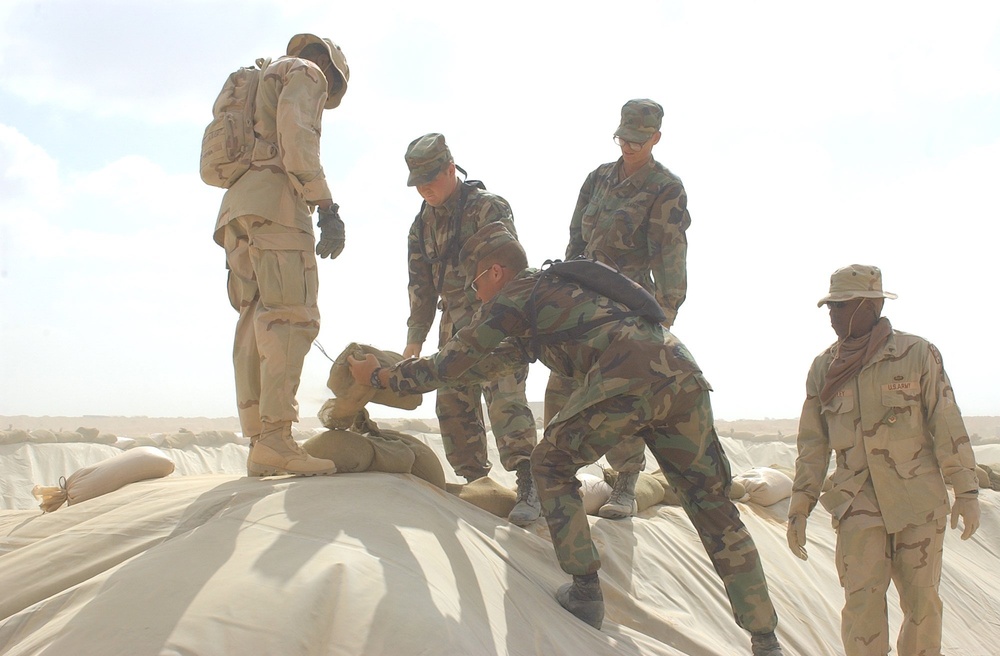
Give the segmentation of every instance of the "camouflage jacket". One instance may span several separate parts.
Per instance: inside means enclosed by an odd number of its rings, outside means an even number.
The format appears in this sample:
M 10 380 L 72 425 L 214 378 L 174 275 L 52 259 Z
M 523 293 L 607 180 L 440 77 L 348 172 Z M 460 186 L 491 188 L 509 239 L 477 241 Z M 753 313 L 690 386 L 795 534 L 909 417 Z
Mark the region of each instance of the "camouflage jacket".
M 408 234 L 408 259 L 410 316 L 407 321 L 407 344 L 423 344 L 433 323 L 437 306 L 442 310 L 439 334 L 439 346 L 444 344 L 458 329 L 467 325 L 480 304 L 474 292 L 466 286 L 465 272 L 458 260 L 459 253 L 465 241 L 486 224 L 499 220 L 516 237 L 511 208 L 505 200 L 496 194 L 462 183 L 456 191 L 442 206 L 435 208 L 424 203 Z M 463 188 L 467 192 L 457 229 L 458 234 L 456 239 L 452 216 L 458 209 Z M 445 253 L 450 244 L 451 250 Z
M 808 514 L 819 499 L 836 520 L 843 516 L 860 490 L 870 480 L 888 533 L 895 533 L 909 525 L 920 525 L 947 514 L 949 502 L 945 482 L 951 483 L 957 493 L 978 489 L 973 451 L 939 351 L 923 338 L 893 330 L 881 353 L 825 405 L 818 398 L 827 372 L 833 360 L 835 344 L 814 360 L 807 379 L 807 394 L 799 424 L 796 470 L 789 515 Z M 836 468 L 832 475 L 833 488 L 821 495 L 832 451 L 836 452 Z
M 661 393 L 651 394 L 652 389 L 662 390 L 666 384 L 675 388 L 693 377 L 703 389 L 711 389 L 698 366 L 683 344 L 661 326 L 646 319 L 630 316 L 626 307 L 572 282 L 546 277 L 539 286 L 535 297 L 538 336 L 544 336 L 574 329 L 584 323 L 614 316 L 622 318 L 597 324 L 582 334 L 560 337 L 539 347 L 539 359 L 550 369 L 581 383 L 551 423 L 558 423 L 601 401 L 620 395 L 642 395 L 649 399 L 653 416 L 660 416 L 669 409 L 669 401 Z M 399 393 L 421 393 L 441 387 L 495 378 L 529 362 L 527 344 L 532 332 L 527 307 L 539 275 L 536 269 L 526 269 L 511 281 L 434 355 L 401 363 L 393 369 L 389 385 Z
M 679 308 L 686 298 L 687 280 L 686 274 L 687 230 L 690 224 L 686 193 L 680 180 L 661 164 L 653 160 L 629 177 L 619 183 L 620 160 L 602 165 L 589 175 L 581 189 L 570 227 L 570 240 L 566 252 L 567 260 L 582 255 L 603 260 L 612 259 L 623 273 L 653 293 L 666 313 L 668 324 L 672 324 Z
M 259 138 L 252 167 L 228 189 L 223 199 L 216 226 L 216 241 L 221 244 L 221 229 L 232 220 L 245 215 L 257 215 L 283 225 L 311 232 L 312 204 L 332 197 L 320 161 L 321 120 L 327 96 L 327 81 L 319 68 L 310 61 L 293 57 L 281 57 L 266 67 L 256 97 L 254 130 Z M 268 158 L 269 144 L 276 146 L 277 155 Z

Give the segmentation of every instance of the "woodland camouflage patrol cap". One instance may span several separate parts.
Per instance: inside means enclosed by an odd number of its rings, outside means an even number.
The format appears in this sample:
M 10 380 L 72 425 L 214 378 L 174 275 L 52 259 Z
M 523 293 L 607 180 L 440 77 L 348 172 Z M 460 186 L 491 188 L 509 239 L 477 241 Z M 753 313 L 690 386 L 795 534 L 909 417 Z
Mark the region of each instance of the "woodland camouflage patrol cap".
M 622 107 L 620 124 L 614 135 L 630 142 L 644 143 L 656 132 L 660 129 L 663 115 L 663 107 L 656 102 L 648 99 L 634 99 L 629 101 Z
M 438 133 L 428 133 L 412 141 L 406 151 L 405 158 L 409 171 L 407 186 L 414 186 L 426 184 L 432 181 L 453 159 L 443 135 Z
M 345 55 L 339 46 L 331 40 L 307 33 L 292 36 L 286 49 L 286 55 L 297 57 L 306 46 L 314 43 L 323 45 L 327 50 L 333 66 L 341 76 L 343 82 L 333 93 L 329 94 L 324 109 L 332 109 L 337 107 L 346 93 L 350 76 L 350 72 Z
M 822 307 L 825 303 L 851 300 L 858 298 L 880 298 L 897 299 L 897 294 L 883 291 L 880 268 L 870 265 L 855 264 L 836 270 L 831 277 L 829 294 L 818 301 L 817 306 Z
M 466 276 L 466 286 L 470 285 L 477 274 L 478 265 L 484 259 L 505 245 L 512 242 L 521 248 L 517 239 L 506 227 L 502 222 L 494 221 L 482 227 L 467 240 L 461 249 L 459 260 L 465 268 Z

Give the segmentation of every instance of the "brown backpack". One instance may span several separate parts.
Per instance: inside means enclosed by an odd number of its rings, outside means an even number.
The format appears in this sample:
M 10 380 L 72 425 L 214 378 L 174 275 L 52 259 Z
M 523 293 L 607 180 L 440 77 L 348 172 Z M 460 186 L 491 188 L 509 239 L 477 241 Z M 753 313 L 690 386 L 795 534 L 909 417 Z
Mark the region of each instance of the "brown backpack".
M 264 70 L 270 63 L 271 59 L 261 58 L 256 60 L 256 67 L 242 67 L 229 75 L 213 106 L 213 119 L 205 129 L 202 144 L 200 166 L 202 180 L 209 185 L 228 189 L 247 171 L 254 159 L 267 159 L 277 154 L 277 146 L 259 139 L 254 132 L 254 111 L 257 92 Z

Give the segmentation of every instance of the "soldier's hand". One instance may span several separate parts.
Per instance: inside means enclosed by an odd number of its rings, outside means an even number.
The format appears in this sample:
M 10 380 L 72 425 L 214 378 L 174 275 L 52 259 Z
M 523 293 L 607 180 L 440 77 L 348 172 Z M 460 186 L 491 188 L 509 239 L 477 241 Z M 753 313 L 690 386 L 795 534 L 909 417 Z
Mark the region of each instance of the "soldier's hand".
M 360 360 L 355 358 L 349 354 L 347 359 L 351 374 L 356 383 L 366 386 L 371 386 L 371 374 L 379 367 L 379 363 L 375 355 L 368 353 L 365 358 Z
M 806 534 L 807 518 L 803 515 L 794 515 L 788 518 L 787 535 L 787 539 L 788 545 L 793 554 L 803 560 L 808 560 L 808 555 L 805 547 L 806 543 Z
M 337 258 L 343 250 L 345 245 L 345 226 L 339 215 L 339 204 L 333 203 L 329 209 L 320 208 L 318 215 L 318 225 L 321 231 L 320 238 L 316 246 L 316 254 L 322 258 Z
M 956 498 L 952 508 L 951 517 L 951 529 L 957 529 L 959 517 L 961 517 L 964 528 L 961 538 L 963 541 L 969 539 L 976 531 L 980 524 L 980 509 L 978 497 L 971 496 L 967 497 L 960 496 Z
M 420 355 L 422 344 L 410 343 L 412 344 L 407 344 L 402 354 L 403 359 L 407 359 L 421 356 Z

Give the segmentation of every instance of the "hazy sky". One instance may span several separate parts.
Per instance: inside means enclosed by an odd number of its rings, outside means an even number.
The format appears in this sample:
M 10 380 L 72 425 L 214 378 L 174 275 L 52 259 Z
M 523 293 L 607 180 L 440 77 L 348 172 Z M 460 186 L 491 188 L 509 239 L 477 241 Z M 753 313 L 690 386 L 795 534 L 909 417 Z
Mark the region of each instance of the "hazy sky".
M 324 116 L 322 161 L 347 227 L 347 247 L 340 259 L 320 261 L 321 343 L 332 357 L 354 340 L 401 352 L 406 339 L 406 234 L 421 200 L 406 184 L 405 146 L 423 132 L 444 132 L 459 164 L 509 201 L 531 264 L 563 255 L 576 196 L 588 171 L 619 156 L 611 138 L 625 100 L 650 97 L 665 106 L 663 136 L 653 155 L 683 179 L 689 198 L 689 292 L 674 328 L 715 386 L 715 413 L 721 419 L 798 416 L 809 364 L 834 338 L 826 311 L 816 307 L 834 269 L 855 262 L 877 264 L 896 299 L 884 310 L 896 328 L 924 336 L 940 346 L 962 410 L 968 415 L 1000 415 L 997 282 L 1000 158 L 1000 2 L 871 2 L 394 2 L 3 0 L 0 17 L 0 414 L 61 415 L 229 416 L 236 414 L 231 352 L 237 313 L 228 305 L 223 251 L 211 239 L 222 191 L 202 184 L 198 174 L 200 139 L 225 75 L 261 56 L 281 56 L 291 35 L 306 31 L 335 39 L 347 54 L 353 77 L 342 105 Z M 307 358 L 299 395 L 302 415 L 312 416 L 330 394 L 325 385 L 330 363 L 315 347 Z M 529 378 L 529 399 L 541 400 L 548 371 L 536 364 Z M 431 395 L 416 416 L 433 416 Z

